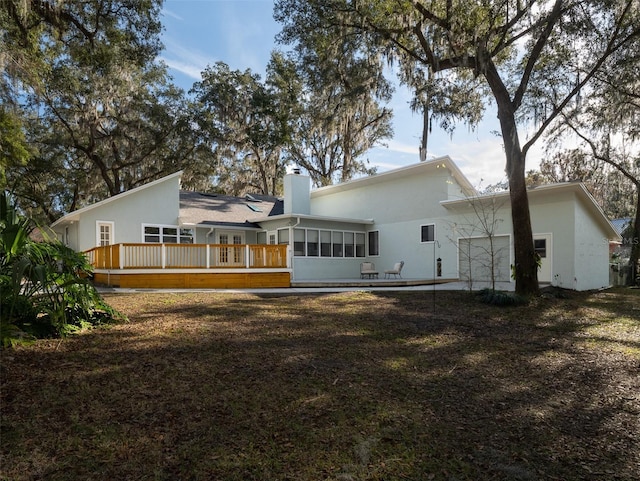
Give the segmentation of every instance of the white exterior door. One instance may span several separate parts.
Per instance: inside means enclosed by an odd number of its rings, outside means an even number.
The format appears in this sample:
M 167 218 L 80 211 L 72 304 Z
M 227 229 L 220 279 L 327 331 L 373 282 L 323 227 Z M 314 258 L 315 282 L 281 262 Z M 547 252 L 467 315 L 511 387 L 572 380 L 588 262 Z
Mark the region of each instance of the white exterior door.
M 245 237 L 243 232 L 222 232 L 218 234 L 218 244 L 223 245 L 219 248 L 218 259 L 218 264 L 231 266 L 244 265 L 244 249 L 241 245 L 245 243 L 244 241 Z M 229 247 L 229 245 L 236 245 L 239 247 Z
M 538 281 L 545 283 L 552 283 L 552 234 L 534 234 L 534 247 L 536 252 L 540 257 L 541 264 L 538 273 Z
M 113 244 L 114 230 L 114 222 L 110 221 L 96 221 L 96 246 L 107 246 Z

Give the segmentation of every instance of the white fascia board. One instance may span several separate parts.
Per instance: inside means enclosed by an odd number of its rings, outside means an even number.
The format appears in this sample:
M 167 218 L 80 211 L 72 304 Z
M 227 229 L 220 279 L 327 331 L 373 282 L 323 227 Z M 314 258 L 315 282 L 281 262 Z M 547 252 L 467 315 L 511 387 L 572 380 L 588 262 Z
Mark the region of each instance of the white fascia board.
M 310 194 L 312 198 L 367 186 L 374 185 L 398 178 L 414 176 L 418 173 L 432 169 L 445 168 L 449 170 L 462 189 L 471 196 L 477 195 L 477 191 L 449 156 L 443 156 L 435 159 L 406 166 L 365 177 L 352 180 L 343 183 L 327 186 L 312 190 Z
M 323 221 L 346 223 L 369 225 L 374 225 L 374 219 L 359 219 L 335 217 L 310 215 L 304 214 L 293 214 L 284 214 L 273 216 L 249 219 L 250 222 L 258 223 L 277 220 L 290 219 L 299 219 Z
M 226 225 L 222 223 L 217 224 L 198 223 L 200 224 L 184 224 L 182 225 L 197 228 L 201 228 L 223 230 L 238 230 L 253 231 L 257 231 L 261 230 L 260 228 L 251 226 L 235 225 Z
M 528 189 L 527 193 L 530 200 L 535 200 L 537 197 L 547 195 L 550 193 L 566 191 L 573 192 L 583 201 L 596 222 L 606 231 L 609 239 L 614 240 L 619 240 L 621 238 L 597 202 L 582 183 L 578 182 L 569 182 L 544 185 Z M 487 194 L 463 199 L 441 201 L 440 204 L 447 209 L 453 209 L 467 206 L 472 202 L 493 199 L 509 198 L 509 191 L 491 194 Z

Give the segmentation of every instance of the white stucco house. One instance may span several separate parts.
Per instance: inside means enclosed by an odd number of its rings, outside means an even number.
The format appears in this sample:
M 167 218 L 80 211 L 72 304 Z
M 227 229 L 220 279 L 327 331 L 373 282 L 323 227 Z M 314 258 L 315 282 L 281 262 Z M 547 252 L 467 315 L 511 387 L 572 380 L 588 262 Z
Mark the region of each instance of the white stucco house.
M 77 251 L 87 251 L 96 268 L 96 280 L 111 285 L 137 287 L 260 287 L 359 279 L 361 262 L 374 262 L 380 278 L 361 282 L 386 282 L 382 274 L 397 262 L 404 261 L 401 282 L 439 282 L 458 279 L 481 284 L 492 279 L 510 283 L 513 258 L 512 227 L 508 193 L 480 196 L 450 157 L 443 157 L 312 191 L 309 177 L 290 173 L 284 179 L 284 198 L 249 195 L 243 198 L 180 191 L 180 172 L 63 216 L 51 226 L 62 241 Z M 577 290 L 598 289 L 609 285 L 609 242 L 620 237 L 588 191 L 579 182 L 541 186 L 530 190 L 529 195 L 534 244 L 541 261 L 539 282 Z

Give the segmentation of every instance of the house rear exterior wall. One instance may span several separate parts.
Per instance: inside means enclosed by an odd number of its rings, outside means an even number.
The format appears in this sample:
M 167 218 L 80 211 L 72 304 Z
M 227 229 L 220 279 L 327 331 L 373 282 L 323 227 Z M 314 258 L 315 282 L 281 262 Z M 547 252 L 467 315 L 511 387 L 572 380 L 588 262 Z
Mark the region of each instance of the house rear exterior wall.
M 443 168 L 442 173 L 433 169 L 420 175 L 408 176 L 373 185 L 356 186 L 348 190 L 314 196 L 312 192 L 311 205 L 311 214 L 319 216 L 337 216 L 351 218 L 373 218 L 377 225 L 394 222 L 444 216 L 447 212 L 439 205 L 440 201 L 447 199 L 448 191 L 448 182 L 456 182 L 447 170 Z
M 580 201 L 575 204 L 576 234 L 574 262 L 575 266 L 575 290 L 588 290 L 609 287 L 609 243 L 605 233 L 601 228 L 590 221 L 590 217 L 585 207 Z
M 375 224 L 365 227 L 366 231 L 379 231 L 379 256 L 353 259 L 334 259 L 330 262 L 314 262 L 322 259 L 295 260 L 295 279 L 348 278 L 359 277 L 360 261 L 374 262 L 381 276 L 385 269 L 392 269 L 394 262 L 405 261 L 402 276 L 406 278 L 429 279 L 436 277 L 436 258 L 442 258 L 442 278 L 453 278 L 457 276 L 456 247 L 450 240 L 450 227 L 445 218 L 449 213 L 440 205 L 440 201 L 447 199 L 450 192 L 462 192 L 447 169 L 438 170 L 433 168 L 418 175 L 401 177 L 372 185 L 357 186 L 348 190 L 319 195 L 311 197 L 311 215 L 326 216 L 340 215 L 344 217 L 373 219 Z M 421 242 L 421 225 L 434 224 L 436 242 Z
M 606 234 L 595 222 L 578 196 L 572 191 L 530 194 L 529 199 L 533 234 L 551 234 L 552 285 L 564 288 L 583 290 L 597 289 L 608 285 L 608 240 Z M 503 206 L 496 215 L 503 220 L 495 231 L 497 235 L 512 233 L 512 223 L 510 209 Z M 449 217 L 451 222 L 469 222 L 473 215 L 472 208 Z
M 575 277 L 574 250 L 576 234 L 575 204 L 577 200 L 573 192 L 565 192 L 560 195 L 556 194 L 530 199 L 530 208 L 533 234 L 552 233 L 552 266 L 551 279 L 552 285 L 571 289 L 575 288 Z

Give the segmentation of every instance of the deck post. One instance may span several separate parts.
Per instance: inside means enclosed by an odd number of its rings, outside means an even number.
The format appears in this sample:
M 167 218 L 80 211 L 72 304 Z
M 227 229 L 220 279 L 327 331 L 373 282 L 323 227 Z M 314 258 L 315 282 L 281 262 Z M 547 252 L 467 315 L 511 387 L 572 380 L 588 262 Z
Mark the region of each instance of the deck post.
M 210 267 L 210 246 L 209 244 L 205 244 L 206 258 L 206 268 L 209 269 Z
M 162 269 L 165 269 L 166 267 L 166 246 L 163 242 L 163 244 L 161 244 L 161 265 Z
M 247 269 L 250 268 L 250 252 L 249 245 L 247 244 L 245 244 L 245 266 Z
M 121 242 L 118 246 L 119 267 L 121 270 L 124 269 L 124 247 L 122 243 Z

